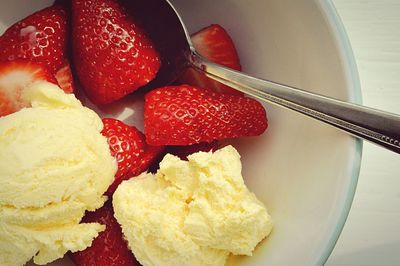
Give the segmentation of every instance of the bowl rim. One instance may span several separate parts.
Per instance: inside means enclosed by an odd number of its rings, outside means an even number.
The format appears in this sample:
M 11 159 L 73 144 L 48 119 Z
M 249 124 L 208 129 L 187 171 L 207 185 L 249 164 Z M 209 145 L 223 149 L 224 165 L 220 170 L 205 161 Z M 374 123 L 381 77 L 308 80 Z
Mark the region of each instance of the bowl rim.
M 348 91 L 348 100 L 353 103 L 362 104 L 362 100 L 361 85 L 355 58 L 350 41 L 342 21 L 332 0 L 315 0 L 323 12 L 333 34 L 339 54 L 340 54 L 346 78 L 347 83 L 352 89 Z M 362 140 L 355 138 L 353 143 L 354 153 L 350 156 L 353 160 L 350 164 L 352 168 L 349 183 L 344 194 L 345 199 L 340 207 L 340 212 L 337 218 L 336 226 L 332 230 L 328 238 L 325 242 L 321 252 L 316 259 L 314 265 L 324 265 L 333 251 L 346 222 L 351 208 L 355 193 L 360 172 L 363 144 Z
M 323 1 L 318 1 L 321 9 L 325 13 L 327 21 L 333 31 L 336 44 L 340 54 L 346 76 L 347 82 L 352 90 L 349 91 L 349 101 L 358 104 L 362 104 L 362 99 L 361 86 L 355 58 L 348 35 L 347 34 L 343 23 L 338 13 L 332 0 L 321 0 Z M 332 231 L 322 250 L 321 254 L 314 265 L 324 265 L 331 254 L 336 244 L 343 229 L 351 208 L 352 204 L 354 198 L 361 166 L 361 161 L 363 146 L 362 139 L 354 138 L 354 153 L 351 158 L 353 158 L 350 181 L 346 191 L 344 202 L 337 220 L 336 226 Z

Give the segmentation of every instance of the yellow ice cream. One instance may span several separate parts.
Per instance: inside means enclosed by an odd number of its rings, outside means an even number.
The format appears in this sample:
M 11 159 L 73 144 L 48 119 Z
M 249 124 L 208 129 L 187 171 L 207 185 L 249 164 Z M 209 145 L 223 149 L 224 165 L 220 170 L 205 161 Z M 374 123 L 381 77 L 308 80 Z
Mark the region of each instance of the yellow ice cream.
M 168 154 L 164 158 L 156 175 L 146 173 L 122 183 L 117 189 L 113 197 L 113 204 L 116 218 L 120 224 L 131 249 L 141 264 L 145 266 L 154 265 L 158 266 L 169 265 L 194 266 L 199 265 L 224 265 L 229 254 L 251 255 L 256 245 L 269 234 L 272 228 L 271 219 L 264 205 L 245 186 L 241 173 L 240 155 L 231 145 L 212 153 L 199 152 L 188 157 L 189 161 L 183 161 L 176 157 Z
M 24 98 L 32 103 L 32 108 L 26 108 L 0 119 L 0 265 L 23 265 L 33 257 L 36 264 L 45 264 L 63 256 L 68 251 L 82 250 L 91 245 L 92 241 L 105 226 L 98 224 L 79 224 L 86 210 L 94 210 L 102 206 L 105 200 L 104 193 L 113 180 L 117 165 L 110 153 L 106 138 L 101 135 L 102 121 L 94 112 L 86 108 L 72 95 L 67 95 L 55 85 L 42 82 L 25 91 Z

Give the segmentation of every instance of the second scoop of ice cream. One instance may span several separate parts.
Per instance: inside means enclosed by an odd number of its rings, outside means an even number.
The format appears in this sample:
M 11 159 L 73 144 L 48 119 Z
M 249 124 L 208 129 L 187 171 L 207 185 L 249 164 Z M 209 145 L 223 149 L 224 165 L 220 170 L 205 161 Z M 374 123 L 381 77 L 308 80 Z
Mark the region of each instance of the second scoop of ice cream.
M 121 225 L 130 247 L 138 260 L 145 266 L 154 265 L 224 265 L 229 254 L 251 255 L 257 244 L 269 234 L 272 228 L 271 219 L 264 205 L 247 189 L 242 178 L 240 157 L 237 151 L 230 145 L 213 153 L 200 152 L 189 156 L 188 161 L 183 161 L 173 155 L 166 155 L 160 164 L 160 168 L 156 175 L 144 174 L 122 183 L 116 191 L 113 197 L 113 204 L 116 218 Z
M 48 83 L 40 83 L 27 90 L 25 96 L 33 108 L 26 108 L 0 119 L 0 265 L 22 265 L 33 257 L 36 263 L 44 264 L 61 257 L 69 250 L 76 251 L 86 248 L 104 227 L 99 224 L 79 224 L 86 210 L 94 210 L 102 206 L 106 198 L 102 196 L 112 182 L 116 171 L 116 163 L 110 153 L 106 138 L 101 135 L 102 125 L 101 119 L 92 111 L 86 108 L 72 95 L 67 95 L 56 86 Z

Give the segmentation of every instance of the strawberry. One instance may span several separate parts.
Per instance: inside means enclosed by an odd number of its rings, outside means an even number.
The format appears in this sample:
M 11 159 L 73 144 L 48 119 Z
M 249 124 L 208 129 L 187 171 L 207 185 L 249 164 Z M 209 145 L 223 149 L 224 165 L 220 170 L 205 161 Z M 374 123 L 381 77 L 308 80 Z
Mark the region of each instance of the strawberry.
M 156 162 L 163 153 L 166 147 L 162 146 L 155 146 L 149 145 L 146 143 L 145 147 L 144 152 L 137 160 L 132 168 L 130 172 L 130 177 L 134 177 L 149 169 L 152 164 Z M 144 136 L 143 134 L 143 138 L 144 140 Z
M 135 165 L 136 167 L 136 163 L 141 157 L 144 152 L 145 143 L 141 132 L 134 127 L 129 126 L 118 120 L 110 118 L 103 118 L 103 129 L 100 133 L 107 138 L 110 147 L 111 155 L 117 159 L 118 169 L 113 183 L 106 192 L 107 195 L 112 195 L 119 184 L 124 180 L 130 177 L 128 174 Z
M 247 136 L 256 136 L 262 134 L 267 128 L 267 120 L 265 110 L 261 104 L 253 99 L 242 96 L 219 93 L 186 85 L 179 86 L 170 86 L 157 89 L 150 92 L 145 96 L 144 119 L 145 134 L 147 142 L 152 145 L 190 145 L 202 142 L 211 142 L 214 140 Z
M 133 17 L 129 16 L 124 6 L 115 0 L 73 0 L 72 4 L 73 22 L 73 54 L 78 77 L 89 99 L 96 104 L 107 104 L 119 99 L 145 85 L 154 78 L 161 64 L 159 55 L 151 41 Z
M 79 252 L 69 254 L 70 256 L 77 266 L 131 266 L 140 265 L 136 260 L 133 254 L 129 249 L 125 240 L 124 240 L 121 228 L 117 221 L 114 217 L 114 213 L 110 201 L 107 201 L 103 207 L 93 212 L 87 212 L 81 222 L 88 223 L 99 223 L 106 226 L 105 231 L 101 232 L 93 241 L 91 246 L 84 250 Z
M 232 40 L 224 28 L 217 24 L 213 24 L 193 34 L 191 38 L 193 45 L 199 54 L 212 61 L 232 69 L 240 71 L 241 67 L 236 49 Z M 215 91 L 237 95 L 243 95 L 243 93 L 207 77 L 203 74 L 189 67 L 179 79 L 178 81 L 184 84 L 188 84 L 204 88 L 211 89 Z
M 35 82 L 40 81 L 46 81 L 54 83 L 57 83 L 55 79 L 48 69 L 42 65 L 28 61 L 22 60 L 15 60 L 13 61 L 8 61 L 0 62 L 0 117 L 6 115 L 16 112 L 24 107 L 28 107 L 29 103 L 25 102 L 22 98 L 22 91 L 26 89 Z
M 68 27 L 67 14 L 64 8 L 59 5 L 54 5 L 35 13 L 16 23 L 6 30 L 4 34 L 0 37 L 0 60 L 3 61 L 19 59 L 25 59 L 42 64 L 49 69 L 54 76 L 59 80 L 64 78 L 59 71 L 67 64 L 67 51 Z M 72 78 L 70 84 L 65 84 L 65 80 L 61 81 L 59 85 L 63 88 L 68 88 L 64 91 L 69 92 L 73 89 Z

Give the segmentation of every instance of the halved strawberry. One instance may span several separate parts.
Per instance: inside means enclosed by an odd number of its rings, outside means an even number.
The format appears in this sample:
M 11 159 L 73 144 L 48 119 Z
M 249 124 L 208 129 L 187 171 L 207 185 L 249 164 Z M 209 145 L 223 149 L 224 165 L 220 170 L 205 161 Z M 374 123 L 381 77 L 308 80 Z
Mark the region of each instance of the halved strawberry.
M 130 176 L 127 175 L 135 165 L 136 162 L 144 152 L 145 143 L 142 136 L 142 133 L 135 128 L 127 125 L 121 121 L 111 118 L 105 118 L 102 120 L 104 126 L 101 133 L 107 138 L 111 153 L 116 158 L 118 165 L 118 169 L 113 183 L 106 192 L 107 195 L 112 195 L 119 184 Z
M 17 60 L 13 61 L 0 62 L 0 117 L 6 115 L 13 113 L 30 105 L 22 99 L 22 92 L 35 82 L 40 81 L 47 81 L 56 84 L 57 83 L 54 77 L 47 68 L 42 65 L 28 61 L 22 60 Z
M 58 81 L 60 74 L 56 74 L 67 64 L 67 58 L 68 24 L 68 17 L 64 6 L 60 5 L 55 5 L 46 8 L 35 13 L 14 24 L 6 30 L 4 34 L 0 37 L 0 61 L 11 61 L 17 59 L 24 59 L 38 63 L 48 68 Z M 73 84 L 65 85 L 65 79 L 59 84 L 63 89 L 67 87 L 66 92 L 73 90 Z
M 121 3 L 115 0 L 72 0 L 73 34 L 73 48 L 74 62 L 79 80 L 89 99 L 96 104 L 107 104 L 119 99 L 145 85 L 155 77 L 161 63 L 158 52 L 152 42 L 144 31 Z
M 120 226 L 114 217 L 114 213 L 110 201 L 107 201 L 103 207 L 93 212 L 87 212 L 81 222 L 88 223 L 99 223 L 106 226 L 105 231 L 101 232 L 93 241 L 91 246 L 82 251 L 70 254 L 70 256 L 77 266 L 131 266 L 140 265 L 136 260 L 123 237 L 122 231 Z
M 130 176 L 133 177 L 138 175 L 148 170 L 153 163 L 162 155 L 165 148 L 164 146 L 153 146 L 146 143 L 145 145 L 144 152 L 137 160 L 132 168 L 130 172 Z M 143 133 L 143 139 L 145 138 Z
M 71 68 L 69 63 L 67 62 L 56 72 L 55 77 L 61 89 L 62 88 L 66 93 L 70 93 L 74 92 L 74 81 Z
M 260 103 L 253 99 L 242 96 L 220 93 L 187 85 L 169 86 L 150 91 L 145 97 L 144 116 L 144 122 L 146 141 L 152 145 L 190 145 L 202 142 L 210 142 L 230 138 L 250 136 L 257 136 L 261 134 L 266 130 L 268 125 L 265 109 Z
M 241 70 L 238 54 L 231 38 L 225 29 L 221 26 L 217 24 L 213 24 L 193 34 L 191 38 L 193 44 L 199 54 L 212 61 L 235 70 Z M 204 88 L 211 89 L 217 92 L 227 93 L 236 95 L 240 95 L 244 94 L 236 90 L 214 80 L 208 78 L 201 73 L 189 67 L 179 79 L 178 82 Z
M 116 158 L 118 165 L 118 169 L 113 183 L 107 190 L 106 195 L 112 196 L 112 195 L 120 183 L 125 180 L 138 175 L 147 170 L 150 166 L 158 157 L 165 148 L 162 146 L 151 146 L 146 143 L 144 134 L 142 133 L 133 126 L 129 126 L 119 120 L 111 118 L 104 118 L 103 121 L 104 126 L 102 132 L 103 136 L 107 137 L 111 152 L 112 155 Z

